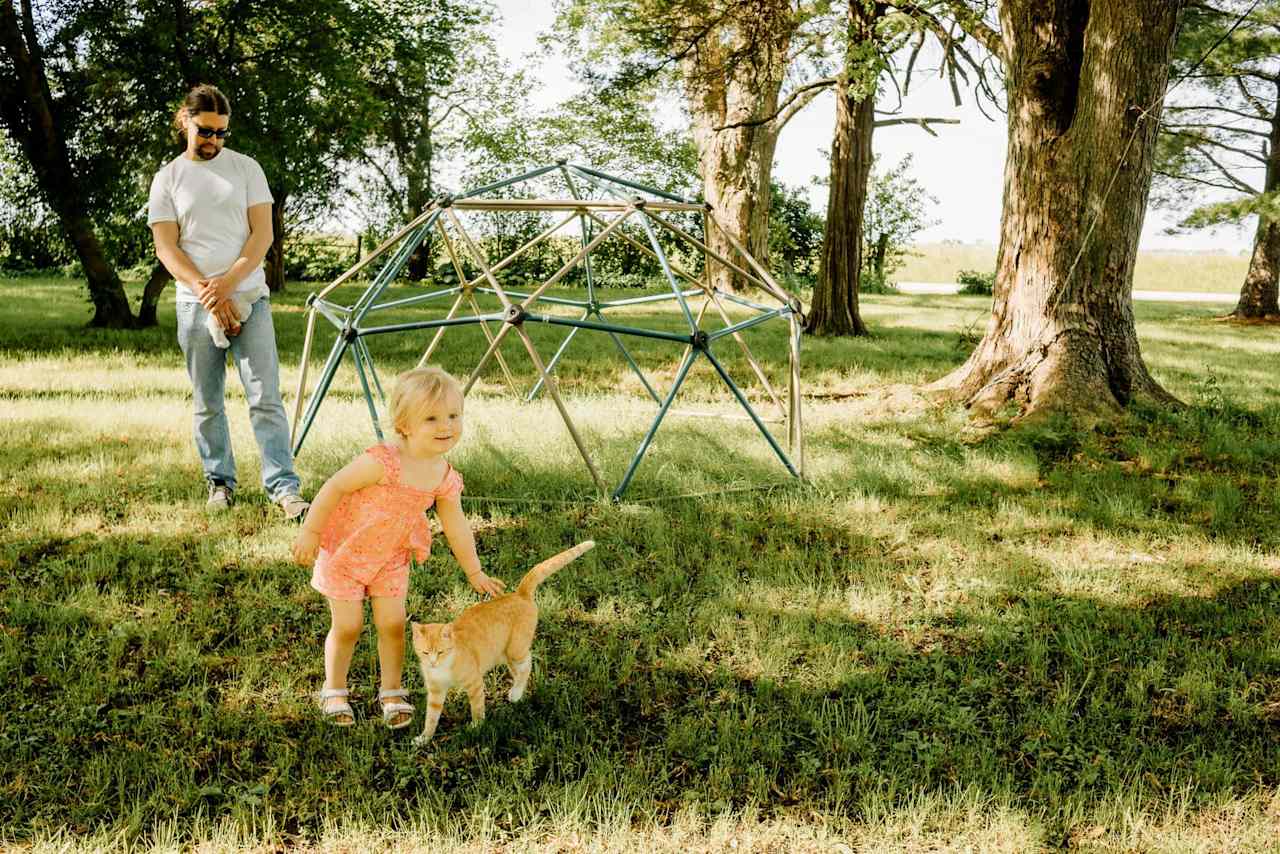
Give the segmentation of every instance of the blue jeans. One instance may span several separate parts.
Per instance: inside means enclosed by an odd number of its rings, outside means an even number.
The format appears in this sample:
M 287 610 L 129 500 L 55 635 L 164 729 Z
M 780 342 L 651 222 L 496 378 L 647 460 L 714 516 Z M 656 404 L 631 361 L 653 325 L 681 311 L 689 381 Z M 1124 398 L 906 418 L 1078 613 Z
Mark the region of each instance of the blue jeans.
M 294 470 L 290 445 L 289 426 L 280 393 L 278 356 L 269 300 L 264 297 L 253 304 L 251 313 L 237 336 L 229 336 L 230 346 L 226 351 L 216 347 L 206 327 L 207 310 L 196 302 L 177 302 L 177 338 L 184 354 L 193 389 L 195 442 L 207 481 L 222 481 L 234 489 L 236 482 L 236 469 L 225 410 L 226 361 L 229 353 L 233 359 L 248 401 L 251 425 L 260 451 L 264 489 L 273 501 L 300 490 L 300 481 Z

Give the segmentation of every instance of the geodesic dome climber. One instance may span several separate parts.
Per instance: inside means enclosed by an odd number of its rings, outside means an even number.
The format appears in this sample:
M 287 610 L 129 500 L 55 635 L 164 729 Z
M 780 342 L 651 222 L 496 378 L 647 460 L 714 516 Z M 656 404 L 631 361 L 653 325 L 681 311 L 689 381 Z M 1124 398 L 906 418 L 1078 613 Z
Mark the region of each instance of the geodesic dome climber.
M 606 334 L 657 407 L 653 420 L 612 496 L 616 501 L 625 491 L 697 359 L 705 358 L 791 475 L 804 476 L 800 376 L 801 305 L 730 232 L 721 228 L 708 206 L 590 168 L 561 161 L 457 195 L 437 197 L 423 213 L 323 289 L 308 296 L 306 327 L 293 422 L 293 452 L 299 454 L 345 354 L 350 354 L 378 441 L 383 439 L 374 394 L 385 407 L 383 390 L 366 340 L 371 336 L 432 334 L 418 365 L 426 365 L 450 327 L 480 326 L 489 346 L 462 386 L 467 395 L 492 359 L 497 361 L 510 388 L 520 395 L 500 348 L 504 340 L 518 337 L 539 379 L 524 397 L 529 400 L 546 389 L 601 493 L 609 491 L 574 421 L 556 377 L 556 369 L 578 332 Z M 606 240 L 619 240 L 658 264 L 669 293 L 601 300 L 602 284 L 591 260 Z M 428 234 L 437 236 L 457 276 L 457 285 L 407 297 L 387 298 L 387 290 Z M 486 241 L 464 223 L 466 217 L 530 212 L 551 215 L 552 224 L 495 263 L 486 255 Z M 576 222 L 581 245 L 575 256 L 533 287 L 517 291 L 505 273 L 521 256 Z M 771 321 L 788 324 L 788 378 L 785 404 L 740 333 Z M 786 429 L 786 451 L 713 351 L 730 339 L 741 349 L 753 374 Z M 629 337 L 670 342 L 681 354 L 673 383 L 660 395 L 625 345 Z M 674 300 L 687 328 L 679 332 L 645 327 L 632 317 L 617 323 L 608 316 L 612 309 Z M 315 388 L 308 393 L 308 369 L 319 317 L 329 322 L 337 331 Z M 544 360 L 523 326 L 534 321 L 568 329 L 551 360 Z M 328 298 L 334 290 L 380 258 L 383 265 L 353 305 L 343 305 Z M 378 312 L 450 301 L 446 316 L 376 325 Z M 758 289 L 771 306 L 715 286 L 712 271 L 719 264 Z M 586 299 L 547 295 L 547 291 L 579 267 L 585 279 Z M 700 259 L 700 275 L 686 270 L 663 246 L 659 233 Z M 732 247 L 729 258 L 710 247 L 707 232 L 718 228 Z M 726 302 L 750 311 L 749 318 L 734 322 L 726 308 Z M 477 295 L 498 299 L 501 310 L 482 311 Z M 542 196 L 511 197 L 518 185 L 544 192 Z M 550 313 L 545 306 L 574 309 L 575 317 Z M 677 220 L 696 220 L 701 226 L 701 237 Z M 566 189 L 569 197 L 555 197 L 556 188 Z

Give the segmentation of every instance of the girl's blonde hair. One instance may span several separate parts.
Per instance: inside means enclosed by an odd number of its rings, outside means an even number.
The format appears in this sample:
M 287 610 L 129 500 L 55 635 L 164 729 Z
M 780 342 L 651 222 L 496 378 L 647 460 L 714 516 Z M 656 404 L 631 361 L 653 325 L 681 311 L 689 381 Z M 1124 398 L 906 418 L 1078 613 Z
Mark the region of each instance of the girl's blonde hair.
M 416 414 L 437 402 L 451 392 L 462 398 L 462 388 L 454 377 L 439 367 L 430 366 L 411 370 L 399 375 L 391 395 L 389 406 L 394 430 L 403 437 L 416 420 Z

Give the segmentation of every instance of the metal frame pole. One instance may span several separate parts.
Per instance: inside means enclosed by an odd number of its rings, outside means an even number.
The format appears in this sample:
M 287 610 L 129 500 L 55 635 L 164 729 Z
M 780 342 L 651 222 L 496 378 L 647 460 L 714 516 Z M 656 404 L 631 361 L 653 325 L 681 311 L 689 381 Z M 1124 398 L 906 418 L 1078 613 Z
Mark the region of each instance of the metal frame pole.
M 317 312 L 313 306 L 309 306 L 298 380 L 297 385 L 293 417 L 290 432 L 290 445 L 292 446 L 297 433 L 297 428 L 303 407 L 303 395 L 305 394 L 310 355 L 312 346 Z
M 362 358 L 357 338 L 356 345 L 350 348 L 362 389 L 365 397 L 375 434 L 379 442 L 384 441 L 376 409 L 362 363 Z
M 311 427 L 320 404 L 327 393 L 338 364 L 347 347 L 347 342 L 339 332 L 336 338 L 316 388 L 311 397 L 292 453 L 296 458 Z
M 615 501 L 625 492 L 635 472 L 648 449 L 664 417 L 670 408 L 688 373 L 697 355 L 697 350 L 690 350 L 686 355 L 678 371 L 674 382 L 666 397 L 661 404 L 653 422 L 636 451 L 622 480 L 614 491 L 612 496 Z
M 421 368 L 428 364 L 430 357 L 448 326 L 439 326 L 433 336 L 422 356 L 414 368 Z M 445 320 L 449 320 L 453 318 L 462 302 L 463 298 L 462 288 L 457 289 L 457 297 L 446 315 Z
M 750 417 L 789 472 L 796 477 L 800 477 L 799 473 L 792 464 L 790 460 L 755 412 L 741 391 L 736 385 L 723 367 L 710 351 L 710 349 L 704 349 L 703 353 L 712 364 L 723 380 L 730 388 L 735 397 L 747 412 Z

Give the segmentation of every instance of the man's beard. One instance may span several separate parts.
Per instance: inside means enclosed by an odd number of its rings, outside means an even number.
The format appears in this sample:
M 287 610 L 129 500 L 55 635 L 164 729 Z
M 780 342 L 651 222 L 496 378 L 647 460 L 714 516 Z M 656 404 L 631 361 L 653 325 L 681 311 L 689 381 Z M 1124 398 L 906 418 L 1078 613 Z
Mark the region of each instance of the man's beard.
M 210 160 L 215 158 L 218 154 L 219 150 L 216 146 L 208 145 L 201 145 L 197 147 L 197 155 L 204 160 Z

